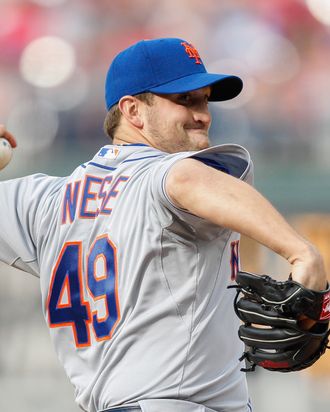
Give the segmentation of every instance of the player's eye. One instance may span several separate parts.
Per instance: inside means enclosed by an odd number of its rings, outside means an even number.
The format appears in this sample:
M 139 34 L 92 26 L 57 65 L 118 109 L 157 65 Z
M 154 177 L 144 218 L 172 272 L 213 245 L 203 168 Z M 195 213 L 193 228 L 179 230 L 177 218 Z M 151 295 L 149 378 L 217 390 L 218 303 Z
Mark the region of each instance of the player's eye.
M 175 99 L 176 103 L 185 106 L 198 106 L 204 104 L 208 105 L 209 99 L 209 95 L 201 95 L 189 93 L 181 93 L 183 94 L 178 94 Z
M 179 104 L 185 104 L 183 105 L 191 103 L 192 99 L 191 95 L 189 94 L 180 94 L 177 99 Z

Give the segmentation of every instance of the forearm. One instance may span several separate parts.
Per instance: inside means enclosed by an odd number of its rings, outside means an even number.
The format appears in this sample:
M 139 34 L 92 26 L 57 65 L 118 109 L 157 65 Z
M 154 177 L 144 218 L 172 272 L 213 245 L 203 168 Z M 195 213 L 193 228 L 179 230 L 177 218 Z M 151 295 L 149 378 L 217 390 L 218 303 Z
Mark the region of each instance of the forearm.
M 239 180 L 225 174 L 214 171 L 216 175 L 212 180 L 212 191 L 208 192 L 205 182 L 200 181 L 199 190 L 188 192 L 186 200 L 181 199 L 185 205 L 191 212 L 216 224 L 230 229 L 245 235 L 259 242 L 285 258 L 291 262 L 296 254 L 306 249 L 306 241 L 299 236 L 278 211 L 258 192 L 251 186 Z

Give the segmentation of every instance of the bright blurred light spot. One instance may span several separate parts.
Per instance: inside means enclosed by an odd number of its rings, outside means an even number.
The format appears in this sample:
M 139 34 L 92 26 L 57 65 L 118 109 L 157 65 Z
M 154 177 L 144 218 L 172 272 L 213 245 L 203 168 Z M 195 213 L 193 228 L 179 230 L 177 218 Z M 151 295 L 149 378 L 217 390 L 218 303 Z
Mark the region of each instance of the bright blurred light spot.
M 314 17 L 322 23 L 328 25 L 330 25 L 330 1 L 328 0 L 305 0 L 308 8 Z
M 66 0 L 31 0 L 35 3 L 39 5 L 47 7 L 51 7 L 61 5 L 68 1 Z
M 37 87 L 54 87 L 59 85 L 67 80 L 73 72 L 75 68 L 75 53 L 73 48 L 68 42 L 56 37 L 44 37 L 35 40 L 28 45 L 24 50 L 21 57 L 20 66 L 21 74 L 26 81 Z
M 58 114 L 52 105 L 46 101 L 34 100 L 25 100 L 16 105 L 10 114 L 7 123 L 8 130 L 10 130 L 17 139 L 19 146 L 23 153 L 31 154 L 40 153 L 51 145 L 57 134 L 59 123 Z
M 89 80 L 87 74 L 81 69 L 77 69 L 70 78 L 68 82 L 62 83 L 60 86 L 49 89 L 39 89 L 39 96 L 42 98 L 46 98 L 50 100 L 54 105 L 58 111 L 65 111 L 73 109 L 84 101 L 87 97 L 89 89 Z
M 247 62 L 254 72 L 260 75 L 264 81 L 271 83 L 280 83 L 291 79 L 295 75 L 297 74 L 300 68 L 300 59 L 295 47 L 289 40 L 273 32 L 270 32 L 264 35 L 256 37 L 254 41 L 248 49 L 245 57 Z

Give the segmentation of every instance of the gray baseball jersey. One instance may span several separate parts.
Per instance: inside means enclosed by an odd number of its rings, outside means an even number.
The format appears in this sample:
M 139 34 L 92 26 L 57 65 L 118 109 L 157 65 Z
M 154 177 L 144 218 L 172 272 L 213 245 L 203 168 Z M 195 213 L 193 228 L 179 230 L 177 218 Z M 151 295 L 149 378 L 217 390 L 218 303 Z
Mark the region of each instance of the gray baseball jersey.
M 252 181 L 252 167 L 249 154 L 239 145 L 222 145 L 196 152 L 168 154 L 144 145 L 104 146 L 91 161 L 78 167 L 69 177 L 52 177 L 39 174 L 0 183 L 0 260 L 40 277 L 43 310 L 58 357 L 75 389 L 76 401 L 83 410 L 93 412 L 118 405 L 139 403 L 144 412 L 189 411 L 250 412 L 245 376 L 240 370 L 239 357 L 244 349 L 236 333 L 240 323 L 233 310 L 233 290 L 226 288 L 234 278 L 238 267 L 238 245 L 239 235 L 175 207 L 165 192 L 166 176 L 172 165 L 180 159 L 192 157 L 246 181 Z

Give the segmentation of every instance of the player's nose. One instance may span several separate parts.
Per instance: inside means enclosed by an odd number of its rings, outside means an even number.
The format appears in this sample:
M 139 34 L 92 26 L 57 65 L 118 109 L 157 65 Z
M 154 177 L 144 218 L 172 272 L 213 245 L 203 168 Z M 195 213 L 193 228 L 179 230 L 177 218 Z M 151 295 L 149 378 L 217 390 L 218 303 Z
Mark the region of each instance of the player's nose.
M 206 126 L 209 126 L 211 122 L 211 114 L 209 110 L 207 105 L 204 106 L 206 107 L 201 107 L 197 110 L 195 110 L 193 114 L 194 120 L 194 121 L 198 123 L 202 123 Z

